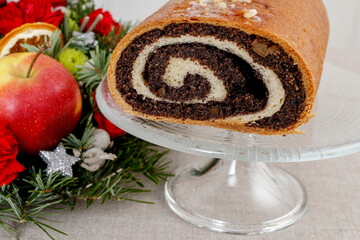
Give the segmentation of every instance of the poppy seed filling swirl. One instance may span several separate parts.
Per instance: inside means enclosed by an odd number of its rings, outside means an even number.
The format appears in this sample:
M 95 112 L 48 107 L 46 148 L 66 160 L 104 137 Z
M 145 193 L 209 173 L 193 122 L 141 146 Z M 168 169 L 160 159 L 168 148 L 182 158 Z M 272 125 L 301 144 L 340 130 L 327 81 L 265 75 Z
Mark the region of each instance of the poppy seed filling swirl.
M 272 129 L 281 129 L 293 124 L 304 110 L 305 90 L 301 80 L 302 75 L 293 59 L 278 45 L 268 40 L 255 35 L 249 35 L 239 30 L 230 28 L 199 23 L 183 23 L 179 24 L 171 24 L 162 29 L 155 29 L 144 34 L 133 40 L 122 53 L 117 63 L 116 70 L 117 88 L 127 103 L 135 110 L 146 114 L 183 119 L 187 118 L 195 120 L 223 119 L 233 118 L 250 126 Z M 255 48 L 254 41 L 273 50 L 264 55 Z

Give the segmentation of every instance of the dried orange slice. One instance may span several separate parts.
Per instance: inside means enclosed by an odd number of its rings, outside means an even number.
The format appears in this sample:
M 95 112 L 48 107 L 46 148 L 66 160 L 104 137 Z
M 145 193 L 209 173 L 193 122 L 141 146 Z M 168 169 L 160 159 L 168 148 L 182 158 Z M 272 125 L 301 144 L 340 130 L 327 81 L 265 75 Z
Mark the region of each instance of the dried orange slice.
M 60 29 L 51 24 L 40 22 L 35 23 L 28 23 L 14 29 L 3 37 L 0 41 L 0 58 L 12 53 L 21 52 L 26 52 L 27 50 L 20 45 L 26 43 L 31 45 L 35 45 L 35 46 L 44 44 L 45 40 L 45 35 L 49 41 L 49 39 L 53 32 Z M 63 44 L 63 38 L 61 34 L 62 40 Z

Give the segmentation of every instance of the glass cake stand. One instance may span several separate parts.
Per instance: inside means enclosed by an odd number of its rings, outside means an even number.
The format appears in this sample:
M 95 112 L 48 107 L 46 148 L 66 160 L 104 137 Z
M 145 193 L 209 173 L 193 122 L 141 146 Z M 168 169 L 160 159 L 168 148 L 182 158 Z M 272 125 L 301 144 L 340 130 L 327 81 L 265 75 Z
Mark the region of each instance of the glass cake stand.
M 106 81 L 102 81 L 97 92 L 97 101 L 100 109 L 107 118 L 119 127 L 133 135 L 155 144 L 175 150 L 215 158 L 209 163 L 199 162 L 177 170 L 175 176 L 169 179 L 165 186 L 165 195 L 167 202 L 173 211 L 185 220 L 198 226 L 207 228 L 215 231 L 250 235 L 272 232 L 290 225 L 299 220 L 303 215 L 307 206 L 307 194 L 301 183 L 290 174 L 272 165 L 268 167 L 267 163 L 282 162 L 293 162 L 317 160 L 341 156 L 360 151 L 360 76 L 354 73 L 330 64 L 324 66 L 323 79 L 318 93 L 314 111 L 317 115 L 300 129 L 307 134 L 280 136 L 264 136 L 248 134 L 213 128 L 150 121 L 125 113 L 122 108 L 115 103 L 109 91 Z

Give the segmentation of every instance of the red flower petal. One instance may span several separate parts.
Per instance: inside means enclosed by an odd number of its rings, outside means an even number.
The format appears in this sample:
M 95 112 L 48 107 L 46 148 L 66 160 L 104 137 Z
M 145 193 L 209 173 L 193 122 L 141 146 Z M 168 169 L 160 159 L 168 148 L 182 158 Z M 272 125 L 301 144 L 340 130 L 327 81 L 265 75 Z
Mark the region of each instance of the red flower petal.
M 4 184 L 8 184 L 13 181 L 17 177 L 19 172 L 21 172 L 26 169 L 20 164 L 16 161 L 16 157 L 18 152 L 18 144 L 13 134 L 4 126 L 0 126 L 0 187 Z
M 0 174 L 0 186 L 4 185 L 3 184 L 7 185 L 11 183 L 11 182 L 17 178 L 19 173 L 15 173 L 17 172 L 7 175 L 5 175 L 1 176 Z
M 54 25 L 55 26 L 59 26 L 63 19 L 64 15 L 61 11 L 62 10 L 57 10 L 57 11 L 50 13 L 52 14 L 48 14 L 44 17 L 43 21 Z
M 3 161 L 8 159 L 9 158 L 15 158 L 17 154 L 18 150 L 18 144 L 13 134 L 8 130 L 4 127 L 0 127 L 0 161 Z
M 111 28 L 114 28 L 115 32 L 116 32 L 123 28 L 119 23 L 115 21 L 110 13 L 111 12 L 106 11 L 104 12 L 101 8 L 95 10 L 87 16 L 90 18 L 88 22 L 85 27 L 86 31 L 92 24 L 100 13 L 101 14 L 103 15 L 103 19 L 97 24 L 94 30 L 94 32 L 100 33 L 101 34 L 107 36 L 111 30 Z M 83 20 L 82 18 L 79 23 L 82 24 Z
M 23 14 L 22 10 L 18 7 L 18 3 L 12 2 L 11 2 L 1 9 L 0 7 L 0 34 L 4 35 L 11 31 L 11 30 L 24 24 L 23 15 Z
M 112 139 L 117 137 L 122 136 L 126 134 L 126 132 L 119 128 L 107 119 L 99 110 L 95 110 L 94 113 L 94 117 L 97 123 L 99 128 L 104 130 L 107 131 Z
M 26 169 L 19 163 L 14 159 L 9 158 L 7 162 L 6 160 L 6 166 L 0 169 L 1 173 L 0 175 L 8 175 L 12 174 L 16 172 L 21 172 Z
M 1 160 L 0 158 L 0 169 L 2 169 L 7 163 L 7 161 L 5 160 Z
M 94 105 L 93 116 L 97 123 L 99 128 L 104 130 L 107 131 L 112 139 L 117 137 L 122 136 L 126 134 L 126 132 L 119 128 L 111 122 L 102 114 L 97 106 L 96 97 L 95 99 L 96 93 L 96 89 L 93 94 Z
M 51 1 L 45 0 L 21 0 L 18 2 L 11 2 L 4 7 L 0 9 L 0 34 L 5 35 L 13 29 L 20 26 L 25 23 L 40 22 L 46 22 L 58 26 L 63 19 L 64 14 L 59 10 L 52 13 L 51 6 L 52 8 Z

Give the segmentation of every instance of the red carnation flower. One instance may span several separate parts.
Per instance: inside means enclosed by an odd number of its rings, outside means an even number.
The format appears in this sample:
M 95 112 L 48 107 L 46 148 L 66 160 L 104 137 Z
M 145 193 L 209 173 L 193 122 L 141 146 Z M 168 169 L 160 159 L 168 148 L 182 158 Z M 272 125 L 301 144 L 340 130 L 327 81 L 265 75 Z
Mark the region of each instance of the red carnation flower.
M 102 114 L 97 105 L 95 95 L 96 97 L 96 92 L 95 90 L 93 95 L 94 105 L 94 111 L 93 109 L 94 114 L 95 115 L 93 115 L 97 123 L 99 128 L 104 130 L 107 131 L 112 139 L 117 137 L 122 136 L 126 134 L 126 132 L 119 128 L 111 122 Z
M 16 157 L 18 152 L 18 143 L 13 134 L 8 129 L 3 126 L 0 126 L 0 187 L 4 184 L 8 184 L 18 177 L 19 172 L 21 172 L 26 169 L 20 164 L 16 161 Z
M 95 10 L 91 13 L 88 15 L 89 19 L 88 23 L 86 25 L 84 31 L 88 30 L 99 14 L 103 14 L 103 19 L 97 24 L 94 30 L 94 32 L 107 36 L 113 27 L 115 33 L 117 33 L 123 29 L 123 26 L 121 25 L 113 19 L 112 15 L 107 11 L 103 12 L 102 8 Z M 79 23 L 82 24 L 83 20 L 82 18 Z
M 52 8 L 51 1 L 45 0 L 21 0 L 18 2 L 11 2 L 4 7 L 0 9 L 0 34 L 4 35 L 16 28 L 26 23 L 39 22 L 46 22 L 58 26 L 63 19 L 64 15 L 60 9 L 52 13 L 51 6 Z

